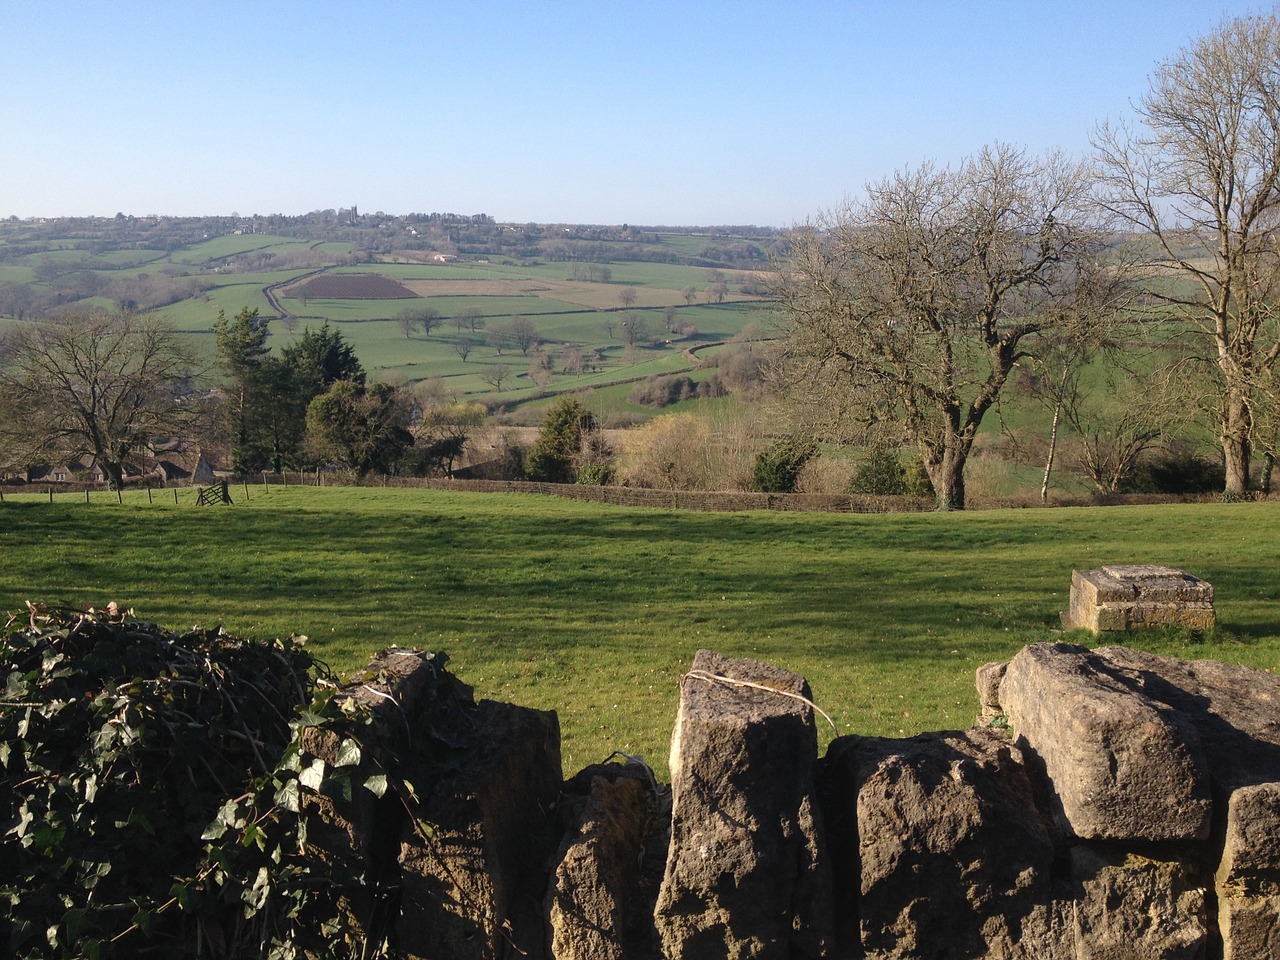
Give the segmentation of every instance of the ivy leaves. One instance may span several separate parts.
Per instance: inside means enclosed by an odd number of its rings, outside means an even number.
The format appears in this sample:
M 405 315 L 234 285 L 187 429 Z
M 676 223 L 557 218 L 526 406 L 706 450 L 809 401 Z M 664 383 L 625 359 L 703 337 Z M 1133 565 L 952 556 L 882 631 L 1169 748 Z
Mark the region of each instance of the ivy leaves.
M 364 803 L 393 803 L 391 809 L 426 830 L 411 774 L 400 766 L 399 749 L 407 730 L 398 710 L 389 730 L 371 704 L 340 689 L 325 666 L 302 650 L 303 637 L 267 644 L 238 639 L 219 629 L 172 632 L 136 621 L 115 608 L 101 613 L 29 605 L 24 629 L 5 626 L 3 694 L 0 704 L 0 946 L 18 958 L 132 956 L 143 947 L 173 956 L 383 956 L 387 944 L 343 908 L 344 891 L 369 887 L 361 850 L 317 849 L 309 836 Z M 443 653 L 432 659 L 432 676 L 445 683 Z

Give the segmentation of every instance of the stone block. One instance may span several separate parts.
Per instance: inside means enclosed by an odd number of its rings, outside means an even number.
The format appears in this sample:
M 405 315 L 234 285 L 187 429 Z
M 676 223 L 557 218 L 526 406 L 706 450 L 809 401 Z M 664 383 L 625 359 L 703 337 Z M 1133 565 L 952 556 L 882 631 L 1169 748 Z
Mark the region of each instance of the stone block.
M 1195 730 L 1178 718 L 1174 709 L 1134 688 L 1106 658 L 1077 645 L 1040 643 L 1027 646 L 1010 661 L 1000 688 L 1000 701 L 1023 750 L 1043 767 L 1057 821 L 1068 836 L 1089 839 L 1164 841 L 1206 839 L 1209 833 L 1211 809 L 1209 773 Z
M 657 793 L 648 769 L 634 764 L 605 764 L 587 768 L 566 784 L 561 799 L 561 814 L 567 828 L 554 862 L 551 883 L 545 902 L 552 956 L 557 960 L 633 960 L 658 956 L 653 916 L 658 884 L 645 875 L 646 847 L 659 806 Z
M 1095 633 L 1131 631 L 1156 626 L 1180 626 L 1200 631 L 1211 629 L 1215 624 L 1212 585 L 1174 568 L 1152 565 L 1112 565 L 1092 570 L 1073 570 L 1069 607 L 1060 617 L 1065 630 L 1087 629 Z
M 1008 666 L 1007 661 L 988 663 L 981 666 L 976 670 L 976 685 L 981 711 L 980 717 L 987 718 L 997 716 L 1003 713 L 999 697 L 999 690 Z
M 505 944 L 544 940 L 540 907 L 533 912 L 539 929 L 527 932 L 514 923 L 515 899 L 527 879 L 541 872 L 559 840 L 551 816 L 559 796 L 562 779 L 558 722 L 555 714 L 482 699 L 463 725 L 446 734 L 457 743 L 461 765 L 455 774 L 426 785 L 426 832 L 410 823 L 400 841 L 401 909 L 397 930 L 399 949 L 408 960 L 487 960 L 504 954 Z
M 1208 938 L 1205 880 L 1195 865 L 1087 843 L 1071 849 L 1071 872 L 1076 891 L 1074 912 L 1076 953 L 1077 960 L 1203 960 Z
M 726 958 L 783 957 L 795 960 L 825 956 L 831 923 L 829 878 L 820 857 L 822 827 L 813 794 L 817 744 L 809 684 L 796 674 L 750 660 L 732 660 L 705 650 L 697 652 L 690 673 L 683 679 L 671 755 L 673 813 L 670 850 L 654 916 L 664 955 L 669 960 L 722 960 Z
M 1045 960 L 1073 960 L 1062 923 L 1052 909 L 1050 882 L 1055 851 L 1020 755 L 1006 734 L 986 728 L 962 732 L 927 734 L 903 740 L 843 736 L 832 743 L 822 766 L 824 821 L 828 826 L 836 887 L 838 943 L 844 954 L 886 960 L 926 957 Z
M 1224 946 L 1224 960 L 1243 960 L 1247 958 L 1280 956 L 1280 783 L 1263 783 L 1241 787 L 1234 791 L 1228 800 L 1224 849 L 1216 878 L 1220 928 Z

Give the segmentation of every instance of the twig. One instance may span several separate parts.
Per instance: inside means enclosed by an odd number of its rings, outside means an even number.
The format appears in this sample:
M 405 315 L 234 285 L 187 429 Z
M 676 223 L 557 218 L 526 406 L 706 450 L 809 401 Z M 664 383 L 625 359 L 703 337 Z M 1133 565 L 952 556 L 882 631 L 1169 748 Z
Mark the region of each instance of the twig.
M 751 688 L 797 700 L 809 706 L 826 720 L 838 736 L 838 728 L 830 716 L 810 699 L 798 694 L 778 689 L 754 682 L 735 679 L 699 670 L 694 670 L 686 674 L 686 678 L 697 679 L 708 683 Z

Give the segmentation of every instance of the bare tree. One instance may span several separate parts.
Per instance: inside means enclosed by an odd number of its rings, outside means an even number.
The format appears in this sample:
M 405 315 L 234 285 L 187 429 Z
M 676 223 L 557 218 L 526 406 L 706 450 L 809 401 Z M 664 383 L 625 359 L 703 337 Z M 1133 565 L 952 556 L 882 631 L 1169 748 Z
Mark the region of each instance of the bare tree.
M 1165 282 L 1152 285 L 1154 294 L 1168 309 L 1169 327 L 1181 333 L 1189 323 L 1205 348 L 1181 362 L 1190 366 L 1177 380 L 1208 386 L 1200 397 L 1217 424 L 1226 467 L 1226 491 L 1239 494 L 1247 490 L 1260 385 L 1268 378 L 1280 354 L 1280 323 L 1276 313 L 1280 257 L 1280 25 L 1275 13 L 1231 19 L 1157 67 L 1137 110 L 1141 128 L 1103 124 L 1093 138 L 1100 157 L 1107 206 L 1151 251 L 1146 264 L 1148 275 Z
M 481 379 L 490 385 L 500 393 L 502 390 L 502 384 L 510 376 L 510 370 L 508 366 L 504 364 L 499 364 L 487 367 L 481 375 Z
M 460 337 L 453 339 L 453 348 L 464 364 L 475 345 L 475 341 L 468 337 Z
M 410 338 L 416 326 L 416 322 L 411 310 L 403 310 L 396 314 L 395 320 L 399 329 L 406 339 Z
M 641 312 L 629 311 L 623 314 L 621 325 L 623 338 L 626 346 L 636 346 L 648 336 L 647 322 L 645 317 Z
M 509 328 L 512 338 L 521 351 L 522 355 L 527 356 L 530 349 L 540 343 L 540 338 L 534 325 L 528 318 L 520 315 L 514 315 L 510 321 Z
M 552 380 L 554 373 L 554 358 L 540 347 L 530 356 L 528 376 L 534 383 L 541 387 L 545 387 Z
M 1125 354 L 1109 343 L 1100 348 L 1095 331 L 1084 326 L 1048 344 L 1035 359 L 1036 375 L 1030 385 L 1031 395 L 1051 412 L 1051 428 L 1041 488 L 1041 502 L 1047 502 L 1049 483 L 1065 427 L 1077 435 L 1075 463 L 1101 494 L 1114 494 L 1133 473 L 1143 453 L 1153 445 L 1173 420 L 1167 405 L 1151 392 L 1148 380 L 1127 367 Z M 1086 390 L 1082 385 L 1082 376 L 1091 363 L 1104 381 Z
M 474 334 L 485 327 L 484 315 L 480 309 L 472 307 L 459 312 L 455 317 L 455 325 L 460 332 L 464 327 Z
M 681 294 L 687 306 L 692 306 L 697 296 L 696 286 L 689 285 L 684 287 Z
M 122 485 L 126 461 L 152 438 L 185 432 L 197 416 L 193 405 L 180 401 L 177 390 L 190 377 L 195 356 L 164 321 L 124 314 L 93 313 L 15 327 L 0 347 L 0 440 L 12 459 L 32 464 L 58 457 L 92 457 L 116 489 Z
M 619 292 L 619 301 L 624 308 L 629 308 L 634 305 L 637 299 L 637 292 L 635 288 L 629 285 L 621 288 Z
M 780 274 L 779 289 L 788 333 L 782 362 L 776 369 L 822 431 L 846 431 L 878 424 L 917 446 L 943 509 L 961 509 L 965 502 L 964 469 L 979 427 L 1018 362 L 1029 356 L 1037 337 L 1081 324 L 1081 300 L 1091 301 L 1086 318 L 1104 311 L 1116 274 L 1096 266 L 1101 240 L 1088 219 L 1090 182 L 1086 166 L 1053 154 L 1038 160 L 1003 144 L 985 149 L 953 170 L 926 164 L 871 185 L 863 203 L 847 205 L 815 226 L 794 232 L 790 262 Z
M 503 350 L 509 347 L 513 338 L 509 324 L 498 324 L 487 328 L 486 336 L 487 345 L 495 351 L 495 355 L 501 356 Z
M 415 329 L 421 328 L 423 335 L 426 336 L 441 323 L 440 311 L 433 307 L 409 307 L 398 312 L 394 318 L 406 339 L 410 337 Z
M 561 361 L 564 372 L 569 375 L 579 376 L 583 373 L 584 359 L 580 344 L 565 344 L 562 350 L 562 357 Z

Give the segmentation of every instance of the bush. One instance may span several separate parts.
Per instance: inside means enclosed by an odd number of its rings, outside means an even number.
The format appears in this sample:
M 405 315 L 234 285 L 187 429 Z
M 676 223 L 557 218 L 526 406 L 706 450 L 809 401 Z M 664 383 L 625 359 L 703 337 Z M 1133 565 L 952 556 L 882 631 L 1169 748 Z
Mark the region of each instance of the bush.
M 904 471 L 904 492 L 907 496 L 933 498 L 937 495 L 921 455 L 916 454 L 908 458 Z
M 5 940 L 17 956 L 107 955 L 110 942 L 132 924 L 158 935 L 178 935 L 191 920 L 184 911 L 163 909 L 176 885 L 196 876 L 204 851 L 203 834 L 227 798 L 241 795 L 255 778 L 267 776 L 292 739 L 290 708 L 311 700 L 317 663 L 293 644 L 255 644 L 212 630 L 171 633 L 126 619 L 111 608 L 106 615 L 31 607 L 28 626 L 2 639 L 9 672 L 0 722 L 0 820 L 10 827 L 0 843 L 0 902 L 8 905 L 9 927 Z M 120 914 L 103 905 L 132 901 L 137 913 Z M 117 955 L 130 955 L 138 942 L 127 939 Z
M 407 754 L 403 719 L 382 723 L 367 704 L 343 695 L 324 666 L 302 651 L 297 641 L 259 643 L 230 636 L 220 629 L 171 632 L 131 619 L 110 605 L 104 613 L 29 606 L 23 626 L 0 639 L 8 669 L 0 723 L 0 941 L 12 958 L 253 956 L 262 958 L 386 956 L 384 934 L 351 915 L 345 891 L 362 888 L 375 900 L 391 892 L 367 873 L 363 852 L 341 844 L 318 851 L 315 837 L 332 828 L 327 811 L 349 816 L 354 799 L 385 798 L 384 815 L 423 819 L 419 798 L 437 770 L 432 763 L 399 762 Z M 457 684 L 434 657 L 436 688 L 424 694 L 426 702 L 451 704 L 439 691 Z M 431 730 L 415 728 L 414 737 L 430 739 Z
M 613 477 L 613 470 L 611 465 L 607 463 L 591 463 L 583 466 L 578 472 L 576 483 L 583 485 L 595 485 L 604 486 L 609 484 Z
M 698 382 L 686 375 L 667 376 L 653 375 L 632 390 L 628 398 L 633 403 L 653 408 L 660 408 L 678 403 L 692 398 L 703 399 L 723 396 L 726 392 L 719 376 L 715 375 L 704 381 Z
M 1123 492 L 1136 493 L 1181 494 L 1197 494 L 1221 491 L 1225 486 L 1225 468 L 1219 462 L 1193 453 L 1183 448 L 1174 448 L 1164 455 L 1141 464 L 1121 488 Z
M 807 462 L 817 454 L 816 444 L 810 439 L 788 438 L 776 442 L 757 455 L 753 472 L 753 488 L 760 492 L 781 493 L 794 492 L 798 475 Z
M 884 496 L 904 495 L 906 491 L 906 474 L 896 449 L 884 443 L 874 443 L 868 448 L 866 456 L 853 476 L 850 486 L 850 492 L 857 494 Z
M 751 488 L 752 468 L 758 444 L 750 423 L 735 415 L 719 412 L 703 415 L 682 412 L 661 415 L 626 433 L 623 438 L 624 454 L 619 470 L 622 484 L 659 489 L 696 490 L 745 490 Z

